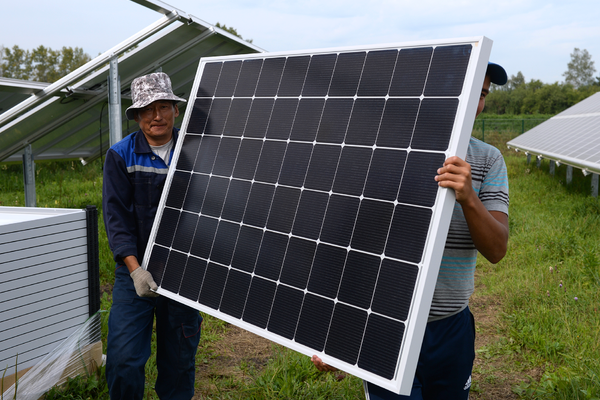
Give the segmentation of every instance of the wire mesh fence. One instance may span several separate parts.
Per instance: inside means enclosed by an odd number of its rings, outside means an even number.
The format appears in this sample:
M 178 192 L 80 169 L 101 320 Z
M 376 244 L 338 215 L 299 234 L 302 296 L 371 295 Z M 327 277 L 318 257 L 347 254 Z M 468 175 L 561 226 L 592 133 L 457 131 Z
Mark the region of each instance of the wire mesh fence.
M 493 142 L 499 134 L 506 142 L 522 134 L 549 119 L 550 118 L 528 118 L 526 119 L 476 119 L 473 128 L 472 135 L 477 138 L 485 142 L 493 144 Z

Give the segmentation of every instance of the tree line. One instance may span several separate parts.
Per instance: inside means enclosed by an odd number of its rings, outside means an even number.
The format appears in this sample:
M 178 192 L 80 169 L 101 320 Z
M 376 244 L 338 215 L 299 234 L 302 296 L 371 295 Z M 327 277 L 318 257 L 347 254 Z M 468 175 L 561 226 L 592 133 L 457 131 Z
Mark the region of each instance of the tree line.
M 548 114 L 555 115 L 576 104 L 600 90 L 600 77 L 594 77 L 596 70 L 590 54 L 584 49 L 575 48 L 571 55 L 571 60 L 567 66 L 567 70 L 563 75 L 566 81 L 549 84 L 533 79 L 527 82 L 521 71 L 509 78 L 507 84 L 502 86 L 492 85 L 490 94 L 486 97 L 486 107 L 480 118 L 485 118 L 485 114 L 512 114 L 516 115 L 531 114 Z
M 510 77 L 507 84 L 502 86 L 492 85 L 491 91 L 486 100 L 486 108 L 481 117 L 485 118 L 485 114 L 512 114 L 516 115 L 531 114 L 556 114 L 561 112 L 600 90 L 600 77 L 594 77 L 596 70 L 590 54 L 584 49 L 575 48 L 564 74 L 565 81 L 548 84 L 533 79 L 528 82 L 520 71 Z M 42 45 L 32 50 L 25 50 L 16 45 L 11 48 L 0 47 L 0 77 L 12 78 L 52 83 L 91 60 L 91 57 L 80 48 L 63 47 L 58 51 Z M 241 37 L 235 29 L 217 23 L 218 26 L 237 36 Z
M 43 82 L 52 83 L 56 81 L 74 70 L 90 61 L 91 57 L 81 48 L 63 47 L 59 50 L 54 50 L 48 47 L 42 45 L 32 50 L 21 49 L 19 46 L 15 45 L 11 48 L 5 48 L 0 45 L 0 77 L 10 78 Z M 236 29 L 217 22 L 216 27 L 220 28 L 242 39 L 243 39 Z M 253 43 L 253 39 L 245 39 L 249 43 Z
M 0 75 L 1 77 L 52 83 L 56 81 L 79 67 L 90 61 L 91 57 L 80 48 L 63 47 L 59 50 L 54 50 L 48 47 L 42 45 L 32 50 L 22 49 L 16 45 L 11 48 L 2 48 L 0 45 Z

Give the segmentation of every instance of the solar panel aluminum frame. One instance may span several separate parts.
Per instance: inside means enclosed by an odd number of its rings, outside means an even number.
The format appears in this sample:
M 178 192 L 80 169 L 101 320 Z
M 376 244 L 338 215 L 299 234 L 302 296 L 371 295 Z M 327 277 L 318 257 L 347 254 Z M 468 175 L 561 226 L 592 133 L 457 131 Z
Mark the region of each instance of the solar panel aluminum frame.
M 536 157 L 548 159 L 560 164 L 567 165 L 582 170 L 584 174 L 594 173 L 596 174 L 600 174 L 600 164 L 588 162 L 585 160 L 578 159 L 574 157 L 570 157 L 563 154 L 559 154 L 529 146 L 511 144 L 507 143 L 509 149 L 513 148 L 517 151 L 522 151 L 527 154 L 530 154 Z
M 406 329 L 400 349 L 393 379 L 388 379 L 359 367 L 278 335 L 212 308 L 190 300 L 159 286 L 158 293 L 209 314 L 309 356 L 315 354 L 322 358 L 324 362 L 391 391 L 402 394 L 410 393 L 441 260 L 455 199 L 454 192 L 448 189 L 439 188 L 436 195 L 426 241 L 412 300 L 406 321 Z M 446 158 L 453 155 L 465 158 L 492 44 L 490 38 L 479 37 L 433 41 L 424 41 L 372 46 L 350 47 L 289 52 L 282 52 L 205 58 L 201 59 L 192 92 L 197 94 L 205 66 L 209 63 L 220 61 L 242 60 L 348 52 L 359 50 L 363 51 L 471 44 L 472 48 L 454 121 L 450 143 L 444 154 Z M 146 270 L 154 247 L 158 246 L 155 241 L 166 204 L 169 189 L 173 180 L 175 168 L 171 168 L 167 176 L 165 187 L 142 265 Z M 187 107 L 185 114 L 180 137 L 175 149 L 172 165 L 177 164 L 194 107 Z

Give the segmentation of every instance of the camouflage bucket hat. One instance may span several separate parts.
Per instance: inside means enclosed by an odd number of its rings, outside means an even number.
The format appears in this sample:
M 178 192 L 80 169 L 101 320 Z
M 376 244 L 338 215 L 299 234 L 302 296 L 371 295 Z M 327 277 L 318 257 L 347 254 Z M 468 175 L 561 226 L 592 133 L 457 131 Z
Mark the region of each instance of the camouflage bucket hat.
M 131 94 L 133 103 L 126 111 L 126 116 L 128 120 L 133 120 L 135 110 L 146 106 L 157 100 L 164 100 L 181 101 L 185 102 L 186 100 L 176 96 L 173 92 L 170 79 L 168 75 L 162 72 L 158 72 L 139 77 L 133 80 L 131 84 Z

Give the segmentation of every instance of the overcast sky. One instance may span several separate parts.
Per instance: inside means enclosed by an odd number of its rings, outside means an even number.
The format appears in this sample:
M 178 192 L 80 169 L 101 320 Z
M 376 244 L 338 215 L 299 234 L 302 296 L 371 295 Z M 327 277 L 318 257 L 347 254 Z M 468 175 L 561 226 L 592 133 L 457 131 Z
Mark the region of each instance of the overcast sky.
M 218 22 L 234 27 L 246 39 L 253 39 L 254 44 L 268 51 L 282 51 L 403 42 L 418 40 L 451 39 L 484 35 L 493 40 L 491 60 L 505 66 L 509 76 L 521 71 L 527 80 L 538 79 L 546 83 L 561 82 L 574 47 L 588 50 L 596 64 L 596 76 L 600 75 L 600 2 L 596 0 L 500 0 L 495 2 L 467 0 L 223 0 L 216 1 L 188 0 L 166 0 L 167 3 L 211 24 Z M 0 44 L 9 47 L 16 45 L 24 49 L 32 49 L 42 45 L 58 50 L 63 46 L 80 47 L 93 57 L 111 48 L 159 19 L 163 16 L 130 0 L 23 0 L 3 2 L 0 28 Z

